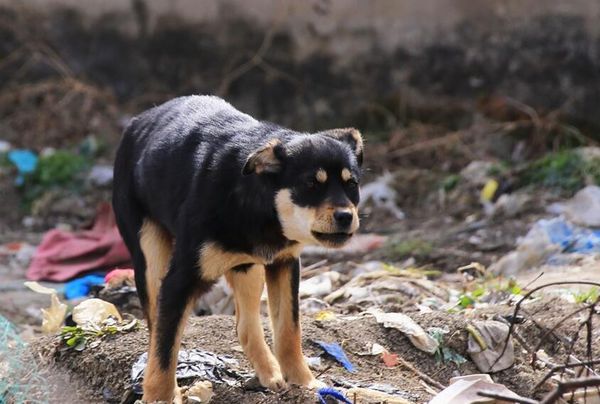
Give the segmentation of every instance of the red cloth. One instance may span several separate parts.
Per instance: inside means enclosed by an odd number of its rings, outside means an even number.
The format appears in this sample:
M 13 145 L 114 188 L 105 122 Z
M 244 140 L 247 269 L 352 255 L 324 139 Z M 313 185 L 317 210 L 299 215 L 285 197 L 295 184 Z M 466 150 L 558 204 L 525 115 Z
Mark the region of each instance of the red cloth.
M 118 231 L 112 209 L 109 204 L 105 203 L 99 206 L 97 215 L 92 229 L 74 233 L 55 229 L 46 233 L 34 256 L 26 274 L 27 278 L 31 280 L 42 280 L 63 282 L 83 273 L 94 270 L 113 267 L 130 261 L 130 255 Z

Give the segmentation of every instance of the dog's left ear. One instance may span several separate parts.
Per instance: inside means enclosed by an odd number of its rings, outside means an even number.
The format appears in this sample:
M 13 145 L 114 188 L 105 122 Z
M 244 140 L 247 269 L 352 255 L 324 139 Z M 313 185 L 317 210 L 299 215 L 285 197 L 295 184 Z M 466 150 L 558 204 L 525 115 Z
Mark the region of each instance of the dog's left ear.
M 357 158 L 359 165 L 362 165 L 363 159 L 363 141 L 362 137 L 360 133 L 357 129 L 353 128 L 343 128 L 339 129 L 334 129 L 322 132 L 319 133 L 331 137 L 348 144 L 354 152 Z
M 276 173 L 280 171 L 282 167 L 283 160 L 285 153 L 283 146 L 279 140 L 273 139 L 263 146 L 262 146 L 251 153 L 247 159 L 242 171 L 242 175 L 249 175 L 253 173 L 259 174 L 266 173 Z

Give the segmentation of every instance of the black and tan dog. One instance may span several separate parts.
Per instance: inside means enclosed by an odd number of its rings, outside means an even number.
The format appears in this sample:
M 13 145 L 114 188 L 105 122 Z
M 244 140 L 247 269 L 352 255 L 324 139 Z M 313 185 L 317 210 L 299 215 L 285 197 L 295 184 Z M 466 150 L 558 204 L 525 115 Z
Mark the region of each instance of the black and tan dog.
M 145 112 L 133 119 L 124 133 L 115 162 L 113 202 L 119 228 L 132 256 L 138 293 L 144 307 L 150 330 L 149 360 L 144 379 L 144 401 L 173 400 L 177 394 L 175 375 L 176 359 L 185 322 L 195 298 L 207 291 L 220 276 L 225 275 L 234 292 L 239 340 L 262 385 L 278 391 L 289 383 L 315 387 L 319 385 L 304 361 L 298 312 L 299 256 L 302 246 L 309 243 L 338 248 L 349 240 L 359 225 L 356 207 L 359 200 L 358 184 L 363 146 L 359 132 L 354 129 L 337 129 L 312 134 L 300 133 L 253 119 L 217 97 L 191 96 L 176 99 Z M 266 281 L 274 339 L 274 356 L 265 342 L 259 312 L 260 298 Z

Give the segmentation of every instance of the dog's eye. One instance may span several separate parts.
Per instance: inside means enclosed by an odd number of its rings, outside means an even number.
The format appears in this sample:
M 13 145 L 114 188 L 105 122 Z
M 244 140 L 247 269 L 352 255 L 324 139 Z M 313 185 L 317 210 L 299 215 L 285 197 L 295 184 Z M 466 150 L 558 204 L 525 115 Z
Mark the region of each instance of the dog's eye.
M 317 182 L 313 179 L 309 179 L 307 180 L 306 180 L 305 184 L 307 188 L 312 189 L 316 188 L 317 184 Z
M 355 179 L 351 179 L 347 181 L 348 186 L 351 188 L 356 188 L 358 185 L 358 181 L 355 180 Z

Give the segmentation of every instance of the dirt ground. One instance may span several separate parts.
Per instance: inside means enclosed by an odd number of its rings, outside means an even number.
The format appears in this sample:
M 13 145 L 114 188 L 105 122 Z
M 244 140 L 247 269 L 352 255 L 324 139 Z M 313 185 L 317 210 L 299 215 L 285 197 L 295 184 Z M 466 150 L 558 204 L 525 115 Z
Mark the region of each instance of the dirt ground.
M 320 380 L 334 386 L 342 382 L 370 385 L 381 383 L 401 388 L 403 398 L 416 403 L 426 403 L 437 389 L 421 379 L 419 375 L 401 365 L 390 368 L 386 367 L 379 356 L 360 355 L 368 351 L 373 343 L 379 343 L 411 364 L 417 369 L 445 386 L 452 376 L 480 373 L 470 360 L 460 365 L 438 361 L 432 356 L 415 348 L 405 335 L 394 329 L 388 329 L 377 323 L 372 315 L 366 314 L 360 316 L 338 316 L 333 320 L 317 321 L 309 316 L 303 316 L 303 349 L 308 357 L 319 356 L 323 352 L 312 341 L 340 342 L 357 371 L 351 374 L 330 358 L 324 359 L 322 371 L 316 371 Z M 61 342 L 48 336 L 32 344 L 35 350 L 53 370 L 52 374 L 69 374 L 71 392 L 78 397 L 87 397 L 82 402 L 132 402 L 130 371 L 133 363 L 145 350 L 148 342 L 146 326 L 142 326 L 136 331 L 104 337 L 100 345 L 80 352 L 65 350 Z M 243 370 L 251 370 L 240 349 L 235 333 L 233 316 L 208 316 L 189 319 L 183 339 L 182 349 L 200 348 L 217 354 L 230 355 L 239 360 Z M 438 327 L 448 330 L 444 345 L 469 359 L 466 351 L 468 334 L 465 328 L 470 321 L 489 318 L 497 314 L 507 315 L 513 312 L 513 307 L 504 306 L 474 311 L 466 315 L 437 312 L 411 315 L 424 329 Z M 291 388 L 279 393 L 264 391 L 250 391 L 241 386 L 231 387 L 215 384 L 214 403 L 242 402 L 246 403 L 315 402 L 315 393 L 298 388 Z M 511 368 L 492 375 L 493 379 L 519 394 L 529 397 L 540 397 L 544 390 L 534 392 L 533 388 L 548 369 L 533 369 L 530 364 L 530 357 L 522 346 L 515 342 L 516 362 Z M 517 326 L 519 332 L 532 344 L 540 339 L 547 327 L 553 325 L 559 317 L 573 310 L 575 306 L 548 299 L 526 304 L 526 322 Z M 571 336 L 579 324 L 574 318 L 564 323 L 557 331 L 557 335 Z M 561 350 L 560 344 L 551 339 L 541 346 L 549 352 L 555 353 Z M 580 355 L 584 347 L 578 345 L 574 351 Z M 594 353 L 598 354 L 600 344 L 594 344 Z M 270 334 L 265 320 L 268 342 Z

